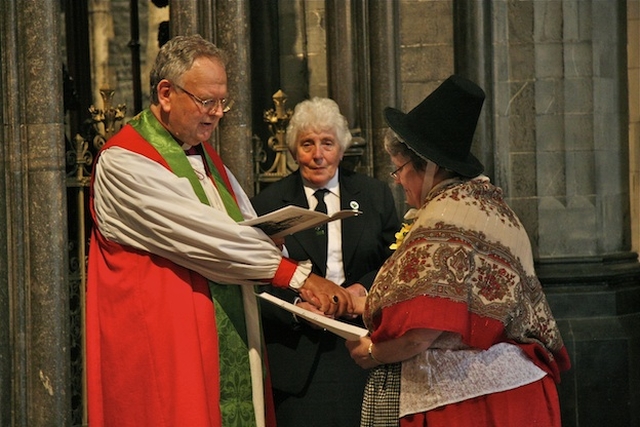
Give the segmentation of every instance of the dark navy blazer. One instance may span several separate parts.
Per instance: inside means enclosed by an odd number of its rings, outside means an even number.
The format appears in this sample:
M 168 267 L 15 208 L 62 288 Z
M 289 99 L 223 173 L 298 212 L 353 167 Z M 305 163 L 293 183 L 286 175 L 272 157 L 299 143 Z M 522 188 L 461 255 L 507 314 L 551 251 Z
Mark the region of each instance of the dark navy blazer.
M 369 288 L 378 269 L 391 253 L 389 245 L 395 241 L 395 235 L 400 226 L 392 194 L 387 183 L 341 168 L 339 174 L 340 196 L 341 209 L 352 209 L 354 201 L 363 214 L 342 220 L 342 253 L 346 280 L 344 286 L 358 282 Z M 262 301 L 263 326 L 274 388 L 292 394 L 300 394 L 313 376 L 321 342 L 336 339 L 334 335 L 293 321 L 293 317 L 288 312 Z M 252 199 L 255 210 L 261 215 L 291 204 L 309 208 L 300 173 L 296 171 L 285 178 L 268 186 Z M 318 265 L 319 253 L 322 249 L 317 245 L 315 230 L 309 229 L 286 237 L 285 242 L 290 258 L 297 260 L 311 259 L 313 266 L 313 271 L 323 276 L 327 265 Z M 268 291 L 292 303 L 297 294 L 290 290 L 263 287 Z M 349 365 L 356 365 L 352 360 L 345 360 Z M 344 343 L 340 341 L 339 346 L 344 348 Z

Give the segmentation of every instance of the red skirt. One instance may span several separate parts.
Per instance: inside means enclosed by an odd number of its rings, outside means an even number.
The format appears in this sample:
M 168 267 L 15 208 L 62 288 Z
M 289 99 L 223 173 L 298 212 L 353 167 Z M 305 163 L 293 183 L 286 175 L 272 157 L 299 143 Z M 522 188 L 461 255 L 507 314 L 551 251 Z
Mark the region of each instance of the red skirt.
M 524 426 L 561 427 L 561 420 L 559 402 L 556 385 L 553 379 L 549 375 L 531 384 L 506 391 L 477 397 L 422 413 L 413 414 L 400 418 L 400 427 L 505 427 Z

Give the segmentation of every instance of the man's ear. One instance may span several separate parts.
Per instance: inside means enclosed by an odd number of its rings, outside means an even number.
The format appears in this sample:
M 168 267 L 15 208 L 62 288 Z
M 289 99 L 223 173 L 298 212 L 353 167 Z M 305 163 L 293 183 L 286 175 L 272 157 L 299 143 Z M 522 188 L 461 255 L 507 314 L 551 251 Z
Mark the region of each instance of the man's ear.
M 163 79 L 158 83 L 157 88 L 158 100 L 163 109 L 167 111 L 170 110 L 170 106 L 171 102 L 170 96 L 172 85 L 169 80 Z

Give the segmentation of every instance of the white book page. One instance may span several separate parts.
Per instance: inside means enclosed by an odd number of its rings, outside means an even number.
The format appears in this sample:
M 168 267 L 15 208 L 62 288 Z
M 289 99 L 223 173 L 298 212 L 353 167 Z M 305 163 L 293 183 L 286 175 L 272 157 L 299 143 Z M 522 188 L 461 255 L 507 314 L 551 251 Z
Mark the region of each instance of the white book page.
M 362 212 L 355 210 L 342 210 L 330 216 L 326 214 L 297 206 L 290 205 L 253 219 L 240 222 L 239 224 L 257 227 L 261 229 L 268 235 L 275 238 L 288 235 L 329 222 L 361 214 Z
M 317 314 L 305 309 L 298 307 L 293 304 L 276 297 L 266 292 L 257 294 L 257 296 L 290 312 L 341 337 L 349 341 L 354 341 L 369 334 L 368 330 L 364 328 Z

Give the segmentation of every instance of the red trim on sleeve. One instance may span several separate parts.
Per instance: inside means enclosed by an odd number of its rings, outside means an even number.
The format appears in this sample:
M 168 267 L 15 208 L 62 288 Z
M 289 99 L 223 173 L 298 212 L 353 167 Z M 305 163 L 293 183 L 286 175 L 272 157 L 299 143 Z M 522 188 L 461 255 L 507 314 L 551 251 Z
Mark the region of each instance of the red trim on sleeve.
M 460 334 L 464 343 L 475 348 L 486 349 L 496 343 L 504 341 L 504 327 L 502 323 L 494 319 L 479 316 L 473 313 L 469 312 L 466 304 L 443 298 L 438 298 L 422 295 L 409 300 L 398 303 L 383 310 L 380 318 L 375 320 L 375 330 L 371 337 L 374 343 L 387 340 L 401 336 L 409 330 L 420 328 L 448 331 Z
M 272 280 L 271 279 L 271 284 L 277 287 L 281 287 L 288 288 L 292 278 L 296 270 L 298 263 L 288 258 L 283 257 L 279 266 Z
M 464 343 L 472 347 L 485 350 L 500 342 L 508 342 L 520 347 L 536 365 L 547 372 L 556 382 L 560 382 L 560 372 L 568 370 L 571 365 L 569 356 L 564 346 L 551 357 L 547 351 L 542 348 L 542 344 L 537 342 L 525 343 L 516 342 L 505 337 L 504 326 L 500 321 L 469 312 L 466 304 L 447 299 L 421 295 L 406 301 L 395 304 L 382 310 L 381 316 L 374 320 L 374 331 L 371 336 L 372 342 L 376 343 L 393 339 L 402 336 L 409 330 L 422 328 L 446 331 L 460 334 Z

